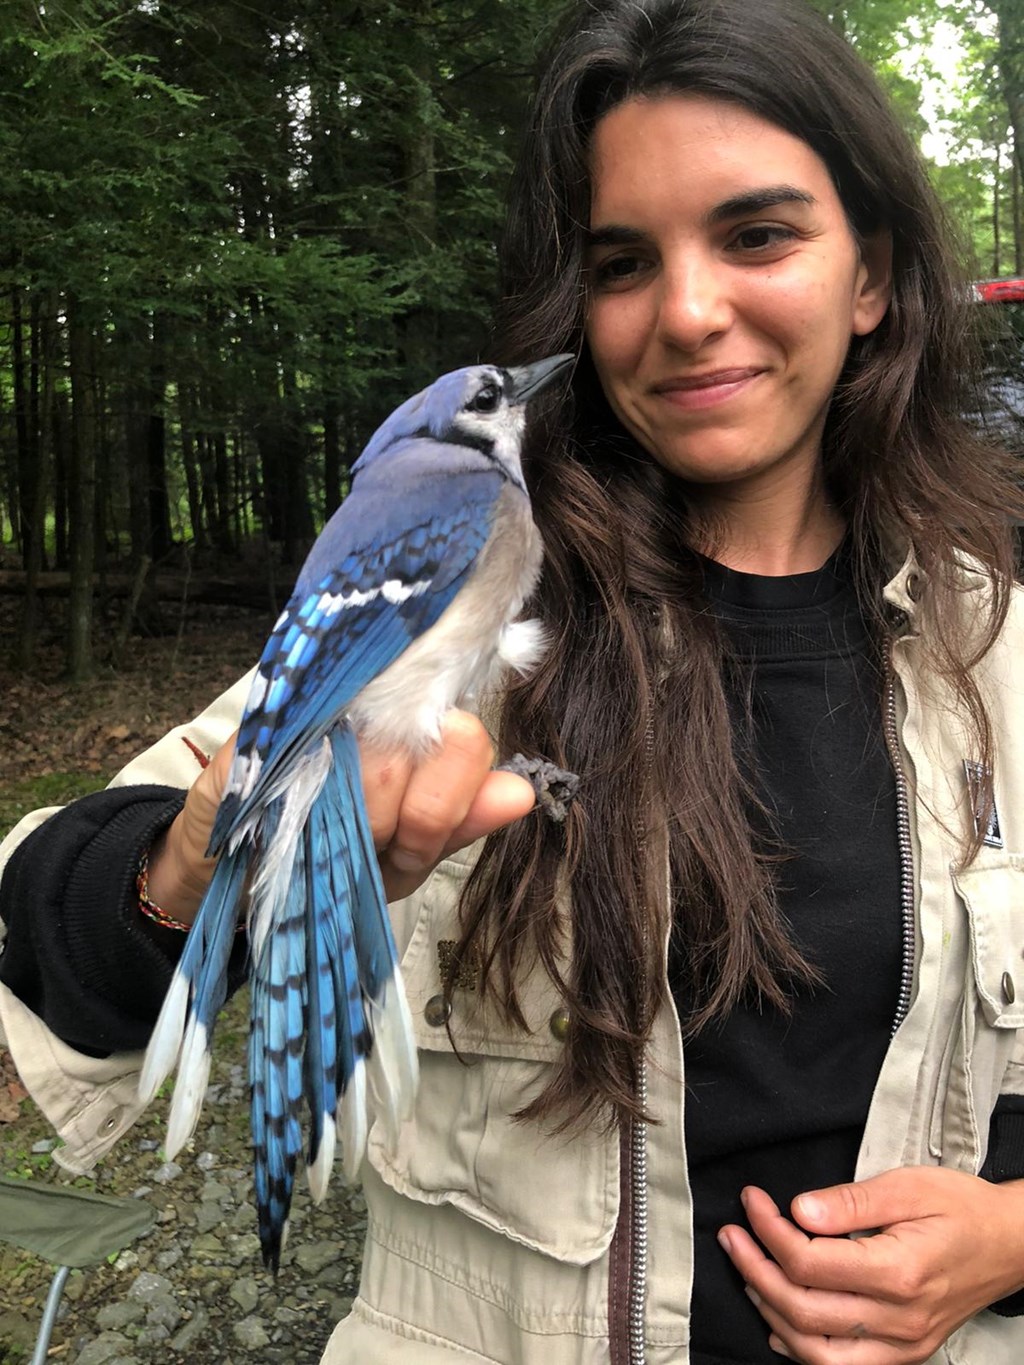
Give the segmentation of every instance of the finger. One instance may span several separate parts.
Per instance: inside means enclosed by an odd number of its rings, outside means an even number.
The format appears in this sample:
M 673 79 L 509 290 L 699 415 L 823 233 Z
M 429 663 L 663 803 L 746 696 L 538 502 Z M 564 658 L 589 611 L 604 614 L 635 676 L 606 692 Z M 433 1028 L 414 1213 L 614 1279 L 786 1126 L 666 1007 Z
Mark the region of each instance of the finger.
M 486 776 L 463 821 L 452 833 L 436 857 L 427 856 L 425 863 L 416 858 L 410 871 L 391 862 L 392 849 L 384 850 L 380 855 L 382 874 L 388 900 L 392 901 L 413 893 L 440 859 L 449 855 L 528 813 L 536 807 L 536 794 L 526 779 L 504 772 L 490 771 Z
M 723 1247 L 727 1242 L 731 1259 L 745 1281 L 751 1300 L 774 1329 L 807 1337 L 826 1336 L 856 1340 L 870 1338 L 891 1343 L 916 1339 L 913 1323 L 895 1307 L 864 1295 L 811 1288 L 792 1282 L 778 1264 L 770 1260 L 743 1228 L 729 1226 L 723 1230 Z
M 407 753 L 377 749 L 360 742 L 360 766 L 365 806 L 375 847 L 380 851 L 389 845 L 395 834 L 400 809 L 413 769 L 412 759 Z
M 493 764 L 494 752 L 489 736 L 479 719 L 465 712 L 453 711 L 444 718 L 440 747 L 424 756 L 411 772 L 399 810 L 396 827 L 388 848 L 389 861 L 402 872 L 421 872 L 437 861 L 454 830 L 462 824 Z
M 409 895 L 419 886 L 441 857 L 528 811 L 535 802 L 531 786 L 520 779 L 491 771 L 495 752 L 487 732 L 477 717 L 453 710 L 445 719 L 440 745 L 406 771 L 398 758 L 391 764 L 378 762 L 382 775 L 390 777 L 386 788 L 377 791 L 376 831 L 381 870 L 389 901 Z
M 943 1202 L 943 1176 L 947 1173 L 919 1167 L 889 1171 L 866 1180 L 849 1182 L 801 1194 L 793 1201 L 792 1212 L 797 1221 L 808 1231 L 833 1235 L 870 1231 L 906 1221 L 912 1221 L 936 1213 Z
M 754 1233 L 793 1283 L 815 1288 L 863 1294 L 885 1301 L 894 1301 L 893 1285 L 902 1281 L 897 1274 L 903 1255 L 895 1238 L 886 1234 L 852 1240 L 844 1237 L 811 1237 L 782 1214 L 775 1203 L 763 1190 L 748 1186 L 740 1196 Z
M 486 777 L 470 806 L 463 821 L 452 833 L 443 851 L 447 855 L 530 813 L 536 806 L 536 795 L 533 788 L 525 778 L 511 772 L 492 770 Z
M 847 1335 L 801 1331 L 765 1301 L 760 1301 L 757 1292 L 750 1292 L 750 1296 L 770 1329 L 768 1340 L 769 1348 L 787 1359 L 798 1361 L 805 1365 L 898 1365 L 923 1358 L 907 1350 L 906 1345 L 873 1336 L 862 1324 L 854 1324 L 856 1330 Z
M 182 922 L 191 923 L 213 875 L 218 858 L 207 856 L 212 829 L 233 758 L 237 736 L 237 730 L 201 770 L 188 792 L 182 809 L 168 828 L 155 838 L 149 851 L 148 868 L 148 894 L 151 901 Z

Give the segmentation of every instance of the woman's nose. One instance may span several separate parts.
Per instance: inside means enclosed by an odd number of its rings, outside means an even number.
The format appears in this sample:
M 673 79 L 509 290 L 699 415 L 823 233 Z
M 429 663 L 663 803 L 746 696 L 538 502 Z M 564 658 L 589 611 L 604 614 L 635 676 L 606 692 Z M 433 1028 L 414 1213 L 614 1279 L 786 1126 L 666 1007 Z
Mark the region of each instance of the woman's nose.
M 723 280 L 711 264 L 703 260 L 692 260 L 674 265 L 663 274 L 657 322 L 658 336 L 665 344 L 687 351 L 696 351 L 711 338 L 727 329 L 732 318 L 732 305 Z

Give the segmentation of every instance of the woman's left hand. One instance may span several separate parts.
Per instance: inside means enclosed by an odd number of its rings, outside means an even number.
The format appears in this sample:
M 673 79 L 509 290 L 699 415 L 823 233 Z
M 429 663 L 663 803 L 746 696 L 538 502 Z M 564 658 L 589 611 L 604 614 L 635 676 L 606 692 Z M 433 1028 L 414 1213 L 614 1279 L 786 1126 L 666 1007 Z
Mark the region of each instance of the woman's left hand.
M 764 1191 L 749 1186 L 742 1197 L 750 1225 L 768 1255 L 745 1229 L 730 1224 L 719 1236 L 771 1331 L 770 1346 L 782 1356 L 810 1365 L 916 1365 L 927 1360 L 958 1326 L 987 1305 L 1024 1286 L 1024 1180 L 999 1185 L 945 1168 L 919 1167 L 893 1170 L 877 1177 L 799 1195 L 792 1203 L 793 1221 L 783 1215 Z M 874 1233 L 850 1240 L 844 1233 Z

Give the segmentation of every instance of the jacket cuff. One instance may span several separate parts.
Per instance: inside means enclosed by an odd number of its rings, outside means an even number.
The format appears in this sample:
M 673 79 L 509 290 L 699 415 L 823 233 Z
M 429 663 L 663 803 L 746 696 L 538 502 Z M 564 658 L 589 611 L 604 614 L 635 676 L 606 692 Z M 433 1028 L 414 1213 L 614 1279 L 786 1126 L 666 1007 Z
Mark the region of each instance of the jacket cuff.
M 7 927 L 7 938 L 0 964 L 0 979 L 61 1039 L 84 1054 L 97 1056 L 144 1047 L 186 936 L 156 930 L 137 911 L 136 875 L 141 855 L 182 809 L 185 793 L 175 788 L 144 786 L 110 789 L 79 799 L 35 829 L 13 853 L 0 884 L 0 915 Z
M 984 1178 L 996 1183 L 1024 1178 L 1024 1096 L 1002 1095 L 998 1100 L 991 1119 L 988 1152 L 985 1162 L 979 1174 Z M 1005 1317 L 1024 1315 L 1024 1288 L 990 1305 L 991 1311 Z

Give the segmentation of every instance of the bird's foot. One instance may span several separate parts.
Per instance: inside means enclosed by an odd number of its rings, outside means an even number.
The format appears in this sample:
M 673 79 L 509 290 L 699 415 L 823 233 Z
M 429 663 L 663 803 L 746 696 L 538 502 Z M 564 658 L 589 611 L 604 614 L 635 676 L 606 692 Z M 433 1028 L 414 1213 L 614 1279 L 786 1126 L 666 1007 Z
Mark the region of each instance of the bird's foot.
M 564 822 L 570 806 L 577 793 L 580 781 L 577 775 L 559 768 L 551 762 L 540 757 L 528 758 L 521 754 L 516 754 L 498 766 L 498 771 L 509 771 L 526 779 L 534 789 L 538 806 L 550 819 L 557 823 Z

